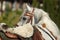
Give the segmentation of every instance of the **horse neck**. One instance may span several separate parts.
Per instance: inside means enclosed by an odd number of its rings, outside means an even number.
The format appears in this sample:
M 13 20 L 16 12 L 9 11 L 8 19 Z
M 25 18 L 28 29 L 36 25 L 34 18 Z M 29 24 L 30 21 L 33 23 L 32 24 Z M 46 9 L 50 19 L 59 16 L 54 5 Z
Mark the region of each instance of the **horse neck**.
M 42 16 L 43 16 L 41 10 L 42 9 L 35 8 L 34 13 L 35 24 L 36 23 L 38 23 Z M 39 10 L 39 11 L 38 12 L 38 10 Z

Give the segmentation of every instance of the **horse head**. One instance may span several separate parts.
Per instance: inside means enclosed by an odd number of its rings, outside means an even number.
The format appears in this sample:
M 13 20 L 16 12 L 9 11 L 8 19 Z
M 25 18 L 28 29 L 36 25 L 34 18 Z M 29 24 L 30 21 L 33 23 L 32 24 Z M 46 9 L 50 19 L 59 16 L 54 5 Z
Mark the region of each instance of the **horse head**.
M 25 3 L 25 7 L 20 19 L 19 23 L 16 24 L 21 25 L 28 23 L 32 23 L 31 22 L 33 18 L 34 14 L 33 15 L 34 9 L 33 8 L 26 4 Z

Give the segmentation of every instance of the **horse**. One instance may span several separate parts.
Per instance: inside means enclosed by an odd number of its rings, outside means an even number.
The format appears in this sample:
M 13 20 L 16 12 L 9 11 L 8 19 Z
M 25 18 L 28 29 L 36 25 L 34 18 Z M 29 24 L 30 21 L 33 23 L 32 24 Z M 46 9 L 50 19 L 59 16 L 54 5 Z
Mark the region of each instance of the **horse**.
M 29 37 L 28 38 L 30 38 L 32 36 L 33 37 L 33 40 L 58 40 L 58 38 L 57 37 L 59 33 L 58 33 L 59 32 L 57 26 L 53 26 L 56 25 L 53 21 L 51 21 L 51 19 L 50 19 L 49 15 L 44 11 L 42 9 L 37 9 L 37 8 L 30 7 L 26 4 L 26 9 L 25 8 L 23 14 L 21 15 L 21 20 L 19 21 L 19 23 L 17 23 L 18 27 L 15 28 L 8 28 L 8 30 L 7 31 L 9 31 L 9 32 L 18 34 L 18 35 L 22 36 L 23 38 L 24 36 L 20 35 L 21 33 L 19 33 L 20 31 L 18 31 L 18 28 L 19 28 L 19 30 L 20 30 L 21 26 L 23 26 L 24 24 L 27 25 L 28 22 L 30 26 L 31 27 L 31 25 L 33 26 L 34 29 L 35 29 L 35 33 Z M 47 24 L 46 21 L 43 21 L 43 19 L 45 19 L 45 18 L 48 19 L 49 23 Z M 53 27 L 53 30 L 49 29 Z M 50 24 L 48 27 L 47 25 Z M 26 39 L 27 37 L 25 36 Z M 22 28 L 22 30 L 24 29 Z M 28 26 L 29 29 L 29 26 Z M 40 10 L 38 11 L 38 10 Z M 52 22 L 50 23 L 50 22 Z M 53 23 L 51 24 L 51 23 Z M 30 24 L 32 24 L 30 25 Z M 50 26 L 50 25 L 52 25 Z M 49 27 L 51 27 L 49 28 Z M 11 31 L 11 30 L 13 30 Z M 54 32 L 54 31 L 56 31 Z M 38 13 L 38 14 L 37 13 Z M 27 27 L 27 26 L 26 26 Z M 32 29 L 32 28 L 31 28 Z M 15 31 L 14 31 L 15 30 Z M 17 31 L 16 30 L 17 30 Z M 32 30 L 33 31 L 33 30 Z M 25 33 L 25 32 L 24 32 Z M 55 33 L 56 32 L 56 33 Z M 19 34 L 18 34 L 19 33 Z
M 32 25 L 37 24 L 37 25 L 40 25 L 41 24 L 43 28 L 47 29 L 52 34 L 55 36 L 56 39 L 59 39 L 59 36 L 60 36 L 58 27 L 57 26 L 51 19 L 49 16 L 49 14 L 43 10 L 41 9 L 38 9 L 38 8 L 33 8 L 33 7 L 30 7 L 26 4 L 27 5 L 26 8 L 24 9 L 24 11 L 21 17 L 22 18 L 21 21 L 18 23 L 18 25 L 22 25 L 25 24 L 27 21 L 26 20 L 30 18 L 23 15 L 25 15 L 25 13 L 28 15 L 30 14 L 30 15 L 34 15 L 32 21 L 33 24 Z M 32 14 L 30 14 L 31 12 Z M 22 19 L 24 19 L 22 20 Z M 23 16 L 24 16 L 24 17 Z M 48 21 L 48 22 L 47 22 Z M 37 27 L 38 27 L 38 26 Z M 46 40 L 47 40 L 47 39 Z

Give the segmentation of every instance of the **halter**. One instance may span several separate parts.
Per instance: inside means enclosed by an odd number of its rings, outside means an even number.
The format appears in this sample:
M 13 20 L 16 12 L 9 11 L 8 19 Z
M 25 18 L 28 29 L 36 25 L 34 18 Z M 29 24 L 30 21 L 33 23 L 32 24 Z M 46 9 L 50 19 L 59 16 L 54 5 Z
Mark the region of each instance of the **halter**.
M 28 16 L 30 18 L 27 22 L 28 24 L 31 20 L 31 25 L 32 23 L 32 19 L 34 15 L 33 12 L 34 12 L 34 8 L 33 7 L 32 13 L 30 13 L 26 12 L 24 15 L 24 16 Z

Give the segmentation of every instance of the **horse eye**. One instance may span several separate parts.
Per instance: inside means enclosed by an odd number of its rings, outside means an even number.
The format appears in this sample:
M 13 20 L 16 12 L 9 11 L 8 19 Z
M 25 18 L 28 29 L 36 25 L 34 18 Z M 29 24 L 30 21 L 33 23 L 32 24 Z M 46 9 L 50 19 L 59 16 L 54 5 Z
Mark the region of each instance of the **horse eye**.
M 25 16 L 24 18 L 23 16 L 23 20 L 26 20 Z

